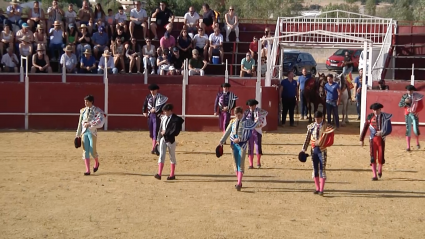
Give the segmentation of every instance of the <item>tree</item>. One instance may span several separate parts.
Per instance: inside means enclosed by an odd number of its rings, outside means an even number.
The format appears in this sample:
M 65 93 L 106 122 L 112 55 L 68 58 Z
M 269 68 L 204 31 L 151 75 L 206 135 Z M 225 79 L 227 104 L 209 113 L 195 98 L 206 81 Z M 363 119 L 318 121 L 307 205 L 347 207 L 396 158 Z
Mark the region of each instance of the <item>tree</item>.
M 390 10 L 390 16 L 394 19 L 400 21 L 413 21 L 414 18 L 413 17 L 411 4 L 412 0 L 395 0 L 393 5 L 391 9 Z
M 415 21 L 425 21 L 425 0 L 418 0 L 414 6 L 413 15 Z
M 359 0 L 346 0 L 344 1 L 348 4 L 352 4 L 358 1 Z
M 376 0 L 368 0 L 366 1 L 366 5 L 365 7 L 368 15 L 370 15 L 375 16 L 376 14 Z

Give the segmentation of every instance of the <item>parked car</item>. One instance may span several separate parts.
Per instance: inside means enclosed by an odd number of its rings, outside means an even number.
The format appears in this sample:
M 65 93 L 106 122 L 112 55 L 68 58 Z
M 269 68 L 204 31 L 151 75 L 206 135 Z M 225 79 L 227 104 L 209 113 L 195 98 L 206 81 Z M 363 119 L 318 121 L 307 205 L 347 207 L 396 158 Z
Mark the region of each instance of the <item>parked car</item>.
M 316 75 L 317 69 L 316 71 L 317 64 L 313 57 L 310 53 L 303 52 L 295 50 L 284 50 L 284 57 L 283 68 L 284 72 L 288 72 L 293 71 L 295 75 L 301 75 L 303 70 L 301 69 L 306 68 L 307 72 L 313 74 L 311 75 Z
M 353 70 L 353 71 L 357 71 L 359 64 L 359 58 L 362 51 L 362 49 L 339 49 L 331 56 L 327 59 L 326 64 L 326 68 L 331 71 L 333 71 L 342 72 L 343 66 L 342 64 L 345 56 L 345 52 L 348 51 L 350 56 L 352 57 L 353 65 L 354 65 Z

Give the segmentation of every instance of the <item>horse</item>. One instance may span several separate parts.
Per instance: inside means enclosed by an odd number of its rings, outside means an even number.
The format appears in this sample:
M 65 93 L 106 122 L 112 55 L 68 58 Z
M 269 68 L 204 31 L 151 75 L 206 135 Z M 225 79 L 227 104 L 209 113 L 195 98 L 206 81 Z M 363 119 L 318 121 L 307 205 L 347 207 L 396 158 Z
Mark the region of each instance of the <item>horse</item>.
M 303 94 L 306 103 L 307 109 L 309 116 L 308 115 L 309 122 L 312 122 L 311 111 L 311 104 L 313 104 L 314 108 L 314 110 L 313 115 L 318 109 L 319 104 L 322 104 L 323 108 L 323 116 L 325 120 L 326 110 L 326 96 L 325 92 L 324 87 L 327 82 L 326 77 L 324 73 L 320 74 L 319 72 L 317 79 L 313 76 L 305 82 L 305 86 Z
M 336 82 L 340 85 L 341 93 L 340 98 L 340 102 L 342 106 L 342 115 L 341 126 L 344 126 L 347 122 L 348 124 L 348 104 L 350 99 L 349 98 L 348 90 L 350 90 L 348 87 L 347 82 L 343 74 L 342 74 L 335 76 L 335 82 Z

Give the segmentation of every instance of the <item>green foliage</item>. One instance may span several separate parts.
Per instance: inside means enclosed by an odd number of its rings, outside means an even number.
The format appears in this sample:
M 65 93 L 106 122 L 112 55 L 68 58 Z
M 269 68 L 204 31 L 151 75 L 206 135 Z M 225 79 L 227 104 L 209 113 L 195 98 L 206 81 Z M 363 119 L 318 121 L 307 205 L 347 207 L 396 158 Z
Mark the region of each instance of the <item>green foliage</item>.
M 411 4 L 412 0 L 395 0 L 394 3 L 394 5 L 390 8 L 389 15 L 391 17 L 396 20 L 401 21 L 411 21 L 414 19 L 413 16 L 412 12 L 413 10 Z
M 359 8 L 357 5 L 341 4 L 333 4 L 331 3 L 322 9 L 323 12 L 331 11 L 336 10 L 343 10 L 345 11 L 358 13 L 359 12 Z M 328 17 L 332 17 L 336 18 L 338 14 L 334 13 L 330 13 L 332 14 L 327 14 Z M 341 17 L 348 17 L 348 15 L 344 13 L 339 13 L 338 16 Z M 355 15 L 351 15 L 350 17 L 356 17 Z
M 414 6 L 413 12 L 414 20 L 417 21 L 425 21 L 425 0 L 418 0 Z
M 348 4 L 352 4 L 358 1 L 359 0 L 346 0 L 344 1 Z
M 366 3 L 366 4 L 365 8 L 368 15 L 372 15 L 372 16 L 376 15 L 376 0 L 367 0 Z

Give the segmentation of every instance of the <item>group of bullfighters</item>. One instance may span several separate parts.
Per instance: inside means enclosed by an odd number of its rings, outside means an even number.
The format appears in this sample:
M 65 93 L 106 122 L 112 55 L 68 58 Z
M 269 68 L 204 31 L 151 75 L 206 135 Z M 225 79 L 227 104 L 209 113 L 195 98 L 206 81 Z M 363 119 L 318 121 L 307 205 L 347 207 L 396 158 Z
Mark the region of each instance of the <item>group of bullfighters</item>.
M 254 150 L 256 151 L 257 161 L 256 167 L 261 168 L 262 142 L 262 128 L 267 125 L 266 117 L 268 112 L 258 107 L 258 101 L 251 99 L 246 102 L 248 109 L 244 109 L 236 104 L 238 98 L 234 93 L 229 91 L 231 84 L 224 83 L 216 97 L 214 107 L 214 114 L 219 120 L 219 127 L 223 134 L 216 149 L 216 154 L 219 158 L 223 153 L 223 146 L 230 137 L 230 145 L 232 152 L 233 164 L 237 179 L 236 189 L 240 191 L 242 187 L 242 178 L 244 173 L 246 152 L 248 147 L 249 169 L 254 169 Z M 158 92 L 159 86 L 152 83 L 149 87 L 150 93 L 146 96 L 142 110 L 144 116 L 148 118 L 149 133 L 152 140 L 151 153 L 159 156 L 158 163 L 158 171 L 154 178 L 161 180 L 167 148 L 170 156 L 171 168 L 167 180 L 176 180 L 175 173 L 176 159 L 175 155 L 176 145 L 176 138 L 182 129 L 183 119 L 173 112 L 173 104 L 167 103 L 168 98 Z M 311 156 L 313 168 L 313 177 L 315 184 L 314 194 L 323 195 L 326 176 L 327 148 L 333 146 L 335 127 L 324 121 L 322 112 L 318 111 L 314 115 L 315 121 L 307 126 L 306 138 L 298 157 L 301 162 L 306 162 L 307 157 Z M 384 154 L 386 137 L 392 133 L 391 119 L 392 115 L 382 112 L 383 104 L 375 103 L 369 107 L 373 112 L 368 114 L 360 136 L 360 141 L 362 146 L 367 132 L 369 129 L 370 159 L 370 164 L 373 174 L 372 180 L 375 181 L 382 177 L 382 167 L 385 162 Z M 97 134 L 97 129 L 103 127 L 106 114 L 102 110 L 94 105 L 94 98 L 91 94 L 84 98 L 85 107 L 81 109 L 75 141 L 75 147 L 82 147 L 86 170 L 83 175 L 90 175 L 91 171 L 90 164 L 90 153 L 95 161 L 93 172 L 98 171 L 100 165 L 96 148 Z M 404 108 L 404 112 L 406 124 L 406 131 L 407 151 L 411 151 L 410 144 L 412 129 L 416 139 L 416 147 L 420 149 L 419 138 L 419 121 L 418 114 L 423 108 L 423 95 L 417 93 L 415 86 L 409 85 L 405 87 L 407 91 L 402 97 L 398 107 Z M 306 153 L 309 145 L 311 145 L 310 155 Z M 231 119 L 232 111 L 235 117 Z

